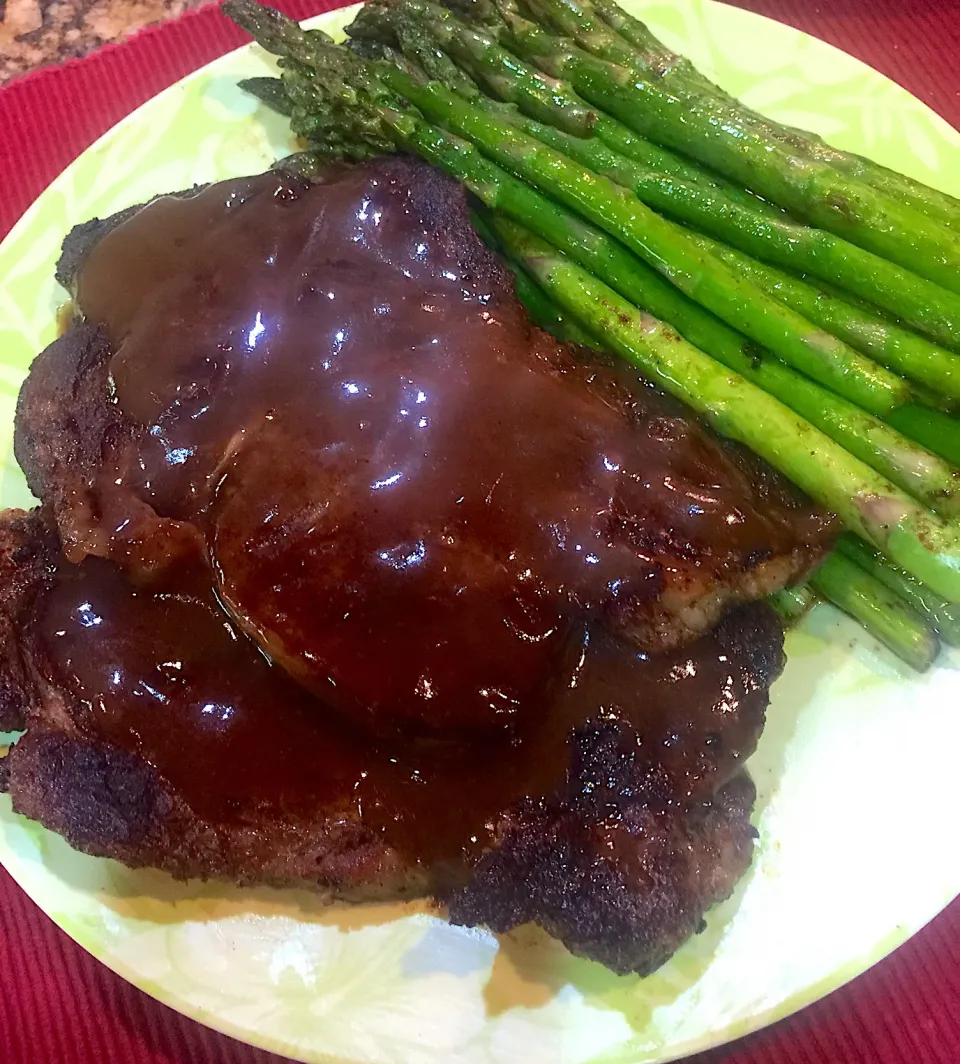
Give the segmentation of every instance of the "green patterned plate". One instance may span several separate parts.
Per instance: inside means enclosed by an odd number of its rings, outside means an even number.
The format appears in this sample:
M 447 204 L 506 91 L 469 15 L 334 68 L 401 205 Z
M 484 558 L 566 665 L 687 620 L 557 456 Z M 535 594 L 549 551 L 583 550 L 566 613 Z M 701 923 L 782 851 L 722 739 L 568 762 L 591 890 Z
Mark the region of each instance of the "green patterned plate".
M 766 731 L 750 766 L 758 785 L 756 860 L 733 898 L 709 914 L 708 927 L 650 979 L 619 978 L 533 933 L 501 937 L 451 927 L 425 906 L 325 907 L 307 893 L 233 889 L 217 884 L 186 883 L 74 853 L 60 838 L 13 814 L 7 797 L 0 798 L 0 860 L 33 899 L 67 932 L 109 967 L 170 1006 L 244 1040 L 305 1061 L 399 1064 L 633 1064 L 669 1060 L 747 1033 L 820 997 L 880 959 L 944 907 L 960 888 L 960 847 L 955 845 L 955 752 L 960 746 L 960 656 L 918 679 L 834 610 L 820 606 L 788 640 L 788 669 L 776 685 Z M 33 354 L 53 338 L 59 301 L 52 271 L 61 239 L 71 225 L 173 189 L 262 169 L 291 148 L 285 126 L 234 87 L 237 78 L 271 71 L 264 54 L 247 47 L 219 60 L 156 97 L 110 131 L 50 185 L 0 247 L 0 503 L 23 506 L 31 500 L 10 449 L 15 394 Z M 659 34 L 732 92 L 781 121 L 818 130 L 842 147 L 860 151 L 960 196 L 960 135 L 900 88 L 852 58 L 791 28 L 706 0 L 642 0 L 634 4 Z M 317 20 L 328 29 L 339 28 L 352 16 L 344 11 Z

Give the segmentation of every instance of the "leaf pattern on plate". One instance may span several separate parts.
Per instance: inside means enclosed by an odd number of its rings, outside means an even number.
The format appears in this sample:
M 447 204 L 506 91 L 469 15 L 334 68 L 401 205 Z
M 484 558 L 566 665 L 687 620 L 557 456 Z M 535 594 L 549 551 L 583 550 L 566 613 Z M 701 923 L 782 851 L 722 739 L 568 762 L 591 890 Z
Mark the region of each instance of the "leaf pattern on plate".
M 955 672 L 946 667 L 917 680 L 846 619 L 820 608 L 790 637 L 788 673 L 777 685 L 760 749 L 750 763 L 759 793 L 755 819 L 760 835 L 757 859 L 733 898 L 710 914 L 707 928 L 650 979 L 617 978 L 599 966 L 573 958 L 547 938 L 520 931 L 500 943 L 486 933 L 451 927 L 423 906 L 329 907 L 308 893 L 188 883 L 77 854 L 60 838 L 12 813 L 9 798 L 0 795 L 0 860 L 44 910 L 97 957 L 161 1001 L 237 1037 L 307 1061 L 340 1064 L 653 1064 L 738 1036 L 835 988 L 897 945 L 952 898 L 960 882 L 960 849 L 945 844 L 952 836 L 952 753 L 960 744 Z M 60 241 L 71 225 L 170 190 L 261 169 L 294 147 L 285 123 L 234 88 L 237 78 L 274 72 L 272 61 L 250 48 L 232 53 L 151 100 L 84 153 L 30 208 L 0 248 L 0 503 L 27 506 L 30 495 L 10 452 L 16 392 L 34 354 L 54 337 L 56 309 L 67 299 L 52 278 Z M 811 126 L 841 147 L 867 154 L 960 195 L 960 135 L 903 90 L 849 56 L 780 24 L 707 0 L 642 0 L 631 5 L 664 40 L 725 86 L 774 118 Z M 318 20 L 333 33 L 353 17 L 348 8 Z M 922 817 L 900 798 L 911 791 L 925 794 Z M 887 860 L 891 837 L 896 840 L 897 862 Z

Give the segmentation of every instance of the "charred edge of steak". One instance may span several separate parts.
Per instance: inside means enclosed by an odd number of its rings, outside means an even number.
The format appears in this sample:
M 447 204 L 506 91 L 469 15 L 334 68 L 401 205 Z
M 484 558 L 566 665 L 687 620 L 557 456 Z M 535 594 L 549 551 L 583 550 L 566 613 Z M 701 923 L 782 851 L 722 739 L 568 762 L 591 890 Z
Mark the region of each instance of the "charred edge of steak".
M 56 545 L 38 511 L 7 510 L 0 518 L 0 732 L 20 731 L 26 726 L 28 712 L 33 700 L 33 684 L 23 656 L 21 641 L 22 628 L 38 593 L 48 581 Z
M 225 827 L 198 818 L 146 761 L 93 737 L 69 734 L 41 725 L 30 729 L 7 755 L 8 786 L 15 810 L 63 836 L 75 849 L 94 856 L 113 858 L 130 867 L 154 867 L 180 878 L 214 878 L 245 885 L 312 888 L 342 900 L 394 900 L 430 894 L 430 884 L 423 868 L 405 862 L 351 815 L 322 814 L 315 822 L 273 820 L 252 814 L 248 825 Z
M 670 801 L 670 786 L 656 768 L 640 766 L 629 754 L 635 737 L 617 725 L 602 725 L 580 729 L 575 740 L 576 752 L 567 794 L 558 800 L 532 803 L 509 818 L 498 847 L 481 860 L 470 883 L 448 901 L 452 923 L 484 926 L 503 933 L 525 923 L 537 923 L 576 955 L 600 962 L 619 974 L 649 974 L 662 965 L 688 937 L 702 929 L 705 910 L 728 896 L 751 861 L 756 833 L 748 821 L 756 791 L 745 771 L 737 775 L 705 806 L 684 806 Z M 602 800 L 594 794 L 601 779 Z
M 721 619 L 716 628 L 717 637 L 723 646 L 728 649 L 731 657 L 745 659 L 753 676 L 755 688 L 769 688 L 782 673 L 787 661 L 783 645 L 784 627 L 780 616 L 767 603 L 755 602 L 739 606 L 727 612 Z
M 756 788 L 744 770 L 722 784 L 709 801 L 682 802 L 676 784 L 627 724 L 598 722 L 581 727 L 574 736 L 571 764 L 563 791 L 555 796 L 529 802 L 505 816 L 496 848 L 481 859 L 469 883 L 447 896 L 453 923 L 484 926 L 501 933 L 530 921 L 541 926 L 575 954 L 599 961 L 618 973 L 648 974 L 663 964 L 690 935 L 702 929 L 705 911 L 729 896 L 751 861 L 756 833 L 749 821 Z M 783 627 L 777 614 L 761 602 L 727 612 L 717 628 L 717 639 L 733 660 L 745 663 L 752 690 L 767 692 L 784 668 Z
M 108 852 L 142 844 L 169 811 L 170 805 L 149 766 L 140 759 L 105 744 L 90 743 L 65 735 L 32 728 L 8 756 L 11 766 L 11 789 L 16 810 L 58 832 L 73 846 L 82 850 L 93 847 Z
M 107 383 L 111 350 L 106 338 L 97 327 L 82 324 L 74 326 L 37 356 L 19 394 L 15 421 L 14 452 L 32 493 L 52 507 L 56 518 L 69 500 L 71 507 L 83 507 L 83 499 L 101 462 L 103 440 L 111 433 L 119 430 L 120 418 L 115 406 L 108 401 Z

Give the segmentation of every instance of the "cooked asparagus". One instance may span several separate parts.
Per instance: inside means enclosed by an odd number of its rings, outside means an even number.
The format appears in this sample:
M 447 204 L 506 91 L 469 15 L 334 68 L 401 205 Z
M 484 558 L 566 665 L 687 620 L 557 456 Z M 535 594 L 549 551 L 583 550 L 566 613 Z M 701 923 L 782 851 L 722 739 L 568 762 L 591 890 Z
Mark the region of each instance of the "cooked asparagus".
M 960 235 L 902 202 L 834 169 L 829 165 L 797 154 L 781 142 L 761 140 L 737 115 L 734 109 L 679 86 L 667 92 L 658 79 L 643 75 L 635 68 L 601 60 L 577 45 L 589 41 L 586 29 L 575 36 L 576 43 L 556 36 L 532 21 L 507 13 L 510 48 L 552 76 L 567 78 L 579 94 L 648 138 L 689 155 L 800 216 L 955 292 L 960 293 Z M 531 6 L 539 13 L 552 11 L 561 0 L 531 0 Z
M 940 647 L 935 633 L 924 622 L 923 618 L 897 595 L 844 555 L 834 552 L 809 578 L 810 585 L 823 597 L 851 616 L 902 659 L 918 671 L 925 671 L 937 657 Z

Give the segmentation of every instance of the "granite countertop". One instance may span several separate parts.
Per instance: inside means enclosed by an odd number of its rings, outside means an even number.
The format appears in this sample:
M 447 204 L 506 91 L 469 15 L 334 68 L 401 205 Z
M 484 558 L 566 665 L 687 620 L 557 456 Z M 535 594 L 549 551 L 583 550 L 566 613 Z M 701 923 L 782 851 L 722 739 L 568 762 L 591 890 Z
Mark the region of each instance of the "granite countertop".
M 117 40 L 147 25 L 177 16 L 209 0 L 0 0 L 0 84 L 42 66 L 85 55 L 107 42 Z

